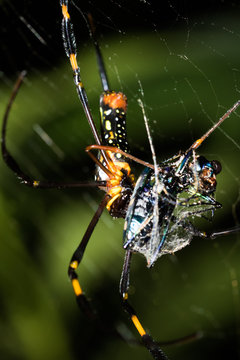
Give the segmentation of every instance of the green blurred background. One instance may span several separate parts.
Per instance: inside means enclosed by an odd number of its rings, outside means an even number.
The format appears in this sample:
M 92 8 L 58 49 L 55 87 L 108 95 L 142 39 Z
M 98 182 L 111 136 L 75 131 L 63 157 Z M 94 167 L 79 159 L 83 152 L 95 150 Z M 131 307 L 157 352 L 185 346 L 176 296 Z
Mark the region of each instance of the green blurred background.
M 159 161 L 167 158 L 188 147 L 200 136 L 230 107 L 239 99 L 240 41 L 239 4 L 215 1 L 206 7 L 202 5 L 193 10 L 190 2 L 178 3 L 165 1 L 157 5 L 139 0 L 128 3 L 124 1 L 105 1 L 102 5 L 92 2 L 76 2 L 84 11 L 87 4 L 96 19 L 102 50 L 113 89 L 124 91 L 128 98 L 128 136 L 132 154 L 149 161 L 151 157 L 141 111 L 137 102 L 140 92 L 139 79 L 143 87 L 145 106 L 150 122 L 153 139 Z M 113 336 L 101 332 L 81 314 L 76 305 L 72 289 L 67 277 L 67 266 L 73 251 L 77 246 L 103 194 L 97 190 L 32 190 L 21 185 L 1 159 L 0 168 L 0 358 L 5 360 L 80 359 L 151 359 L 150 355 L 141 347 L 128 344 Z M 60 30 L 61 12 L 57 0 L 49 5 L 28 1 L 1 1 L 1 30 L 0 37 L 1 59 L 0 113 L 1 118 L 19 70 L 28 69 L 28 74 L 11 111 L 7 139 L 9 148 L 24 170 L 35 178 L 65 181 L 93 179 L 94 165 L 83 150 L 94 141 L 76 95 L 70 67 L 63 50 Z M 135 256 L 132 262 L 130 300 L 138 312 L 143 324 L 155 338 L 161 341 L 169 341 L 189 334 L 202 332 L 202 338 L 189 343 L 163 347 L 170 359 L 240 359 L 239 237 L 238 234 L 214 241 L 195 239 L 190 246 L 175 255 L 162 257 L 151 270 L 147 270 L 144 257 Z M 112 220 L 106 210 L 92 237 L 79 270 L 81 284 L 101 316 L 111 328 L 116 327 L 125 335 L 138 339 L 136 332 L 120 305 L 118 288 L 124 254 L 122 243 L 123 220 Z M 216 212 L 213 223 L 201 222 L 198 226 L 208 231 L 228 228 L 237 225 L 240 218 L 239 207 L 239 181 L 240 129 L 238 111 L 222 125 L 222 132 L 217 129 L 198 151 L 208 158 L 220 160 L 224 169 L 218 177 L 217 199 L 224 207 Z M 93 115 L 97 122 L 99 115 L 98 104 L 101 91 L 93 48 L 84 22 L 77 8 L 71 6 L 71 11 L 78 44 L 78 56 Z M 54 141 L 55 146 L 48 146 L 39 135 L 39 127 Z M 142 167 L 133 164 L 134 173 L 140 174 Z

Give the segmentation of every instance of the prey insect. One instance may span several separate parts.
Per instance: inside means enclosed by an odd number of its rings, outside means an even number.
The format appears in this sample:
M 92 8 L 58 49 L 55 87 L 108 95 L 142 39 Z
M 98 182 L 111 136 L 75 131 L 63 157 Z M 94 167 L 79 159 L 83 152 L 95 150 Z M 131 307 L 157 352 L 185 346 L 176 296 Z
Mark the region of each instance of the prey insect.
M 156 341 L 146 332 L 128 298 L 131 259 L 133 253 L 142 253 L 146 258 L 150 268 L 160 256 L 169 253 L 174 253 L 190 243 L 192 237 L 197 236 L 208 238 L 212 238 L 236 231 L 236 229 L 228 230 L 224 232 L 215 232 L 208 234 L 195 228 L 190 219 L 212 213 L 221 206 L 214 198 L 216 187 L 216 175 L 222 170 L 219 162 L 215 160 L 210 161 L 195 152 L 205 139 L 240 105 L 239 101 L 223 115 L 216 124 L 199 139 L 192 144 L 188 150 L 158 164 L 149 131 L 148 122 L 141 102 L 142 109 L 153 159 L 152 165 L 129 154 L 129 146 L 127 141 L 126 126 L 127 97 L 122 93 L 110 90 L 109 84 L 101 52 L 95 37 L 94 29 L 90 18 L 88 23 L 95 47 L 103 92 L 100 97 L 101 135 L 99 134 L 91 113 L 86 92 L 81 79 L 80 68 L 77 61 L 76 41 L 69 12 L 67 0 L 59 0 L 62 11 L 62 29 L 63 41 L 66 54 L 70 61 L 77 93 L 94 137 L 95 144 L 87 147 L 86 151 L 96 164 L 95 180 L 91 182 L 77 182 L 73 183 L 51 182 L 33 179 L 22 171 L 15 159 L 11 155 L 6 145 L 6 129 L 10 109 L 25 75 L 24 71 L 20 76 L 13 91 L 4 116 L 2 128 L 2 155 L 7 165 L 16 175 L 22 183 L 33 188 L 58 188 L 95 187 L 104 191 L 104 196 L 91 220 L 79 245 L 72 256 L 69 266 L 68 272 L 79 307 L 90 317 L 95 317 L 93 310 L 81 287 L 76 271 L 83 257 L 86 248 L 95 227 L 105 208 L 109 211 L 111 216 L 125 218 L 123 246 L 126 252 L 120 283 L 120 293 L 122 305 L 141 337 L 142 342 L 154 359 L 162 360 L 167 358 Z M 136 183 L 130 164 L 130 160 L 137 162 L 145 167 Z M 96 156 L 93 151 L 99 152 Z
M 165 254 L 172 254 L 189 244 L 193 236 L 208 238 L 213 238 L 225 234 L 225 232 L 213 232 L 209 234 L 194 227 L 190 219 L 196 217 L 205 217 L 210 212 L 212 217 L 215 210 L 223 206 L 215 200 L 214 195 L 216 188 L 216 175 L 220 173 L 222 169 L 220 162 L 216 160 L 209 161 L 204 157 L 196 154 L 196 150 L 209 135 L 240 105 L 240 100 L 220 118 L 218 122 L 199 139 L 194 142 L 187 151 L 180 153 L 172 158 L 165 161 L 158 165 L 156 161 L 155 152 L 150 139 L 154 163 L 154 170 L 146 167 L 139 178 L 135 186 L 127 212 L 124 230 L 124 248 L 136 252 L 142 253 L 146 258 L 148 267 L 152 266 L 158 258 Z M 227 230 L 227 234 L 238 231 L 238 229 Z M 147 121 L 143 106 L 141 103 L 145 120 Z

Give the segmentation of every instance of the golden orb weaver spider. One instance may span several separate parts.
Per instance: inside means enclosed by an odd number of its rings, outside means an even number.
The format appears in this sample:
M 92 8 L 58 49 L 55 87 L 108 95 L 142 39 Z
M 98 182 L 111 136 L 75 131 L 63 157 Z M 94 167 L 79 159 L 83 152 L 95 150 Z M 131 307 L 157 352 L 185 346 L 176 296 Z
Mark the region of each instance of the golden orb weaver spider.
M 157 257 L 169 252 L 174 252 L 187 245 L 191 240 L 187 235 L 185 229 L 191 236 L 216 237 L 237 229 L 208 234 L 198 231 L 189 222 L 185 222 L 183 218 L 215 210 L 219 205 L 212 196 L 216 188 L 216 176 L 220 171 L 220 165 L 215 161 L 209 161 L 197 155 L 196 150 L 207 137 L 239 106 L 239 101 L 207 132 L 186 151 L 158 165 L 154 156 L 154 165 L 149 164 L 130 155 L 127 142 L 125 123 L 127 101 L 124 94 L 109 90 L 108 82 L 101 54 L 94 35 L 93 26 L 91 31 L 96 50 L 103 90 L 100 107 L 102 116 L 101 129 L 102 133 L 100 138 L 89 108 L 87 96 L 80 78 L 80 69 L 77 63 L 75 38 L 68 9 L 68 1 L 60 1 L 63 17 L 63 36 L 66 53 L 69 58 L 74 75 L 74 80 L 78 94 L 94 137 L 96 144 L 87 147 L 86 151 L 97 165 L 96 181 L 83 183 L 62 183 L 33 180 L 21 170 L 16 162 L 10 154 L 6 146 L 6 129 L 9 112 L 25 73 L 21 74 L 7 108 L 4 118 L 2 130 L 2 154 L 7 165 L 20 179 L 25 185 L 36 188 L 70 188 L 86 186 L 98 187 L 106 192 L 83 237 L 79 246 L 71 259 L 68 271 L 79 306 L 92 318 L 94 314 L 77 278 L 76 270 L 80 263 L 91 235 L 105 207 L 113 217 L 126 217 L 124 246 L 126 253 L 120 285 L 120 293 L 123 305 L 141 337 L 143 343 L 155 359 L 166 359 L 165 355 L 155 341 L 146 333 L 128 299 L 130 264 L 132 252 L 142 252 L 147 258 L 149 267 L 155 262 Z M 136 183 L 129 164 L 131 159 L 147 167 Z M 185 237 L 182 242 L 178 241 L 179 249 L 174 242 L 179 234 L 180 227 L 184 233 Z M 189 196 L 183 200 L 178 196 L 185 191 Z M 184 210 L 179 214 L 173 214 L 177 206 Z M 99 152 L 98 158 L 91 153 L 94 149 Z M 113 130 L 120 123 L 119 129 Z

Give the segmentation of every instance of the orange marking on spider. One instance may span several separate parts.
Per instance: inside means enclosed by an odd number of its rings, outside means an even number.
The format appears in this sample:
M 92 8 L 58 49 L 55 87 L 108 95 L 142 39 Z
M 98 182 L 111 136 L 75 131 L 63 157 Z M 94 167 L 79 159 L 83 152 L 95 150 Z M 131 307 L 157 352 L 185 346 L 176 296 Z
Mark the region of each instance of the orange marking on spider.
M 131 171 L 131 169 L 128 163 L 126 162 L 116 161 L 115 160 L 114 165 L 122 169 L 124 169 L 127 173 L 127 175 L 130 175 Z
M 69 57 L 72 68 L 74 71 L 78 69 L 77 58 L 76 60 L 76 55 L 72 53 Z M 81 87 L 81 84 L 80 85 Z
M 136 315 L 132 315 L 131 319 L 135 326 L 141 337 L 144 335 L 146 335 L 146 331 L 145 331 Z
M 109 212 L 111 209 L 111 207 L 115 200 L 120 197 L 120 193 L 119 193 L 116 195 L 107 203 L 106 208 Z
M 75 278 L 76 279 L 72 279 L 72 284 L 74 292 L 76 296 L 79 296 L 83 294 L 79 281 Z
M 65 18 L 70 19 L 70 16 L 68 12 L 67 6 L 63 4 L 62 7 L 62 13 L 64 17 Z
M 77 269 L 79 263 L 77 262 L 79 261 L 74 260 L 76 261 L 72 261 L 70 264 L 70 267 L 75 270 L 76 269 Z
M 122 186 L 118 185 L 120 186 L 115 186 L 109 190 L 108 194 L 112 197 L 114 197 L 122 191 Z
M 103 102 L 110 107 L 114 109 L 121 108 L 125 111 L 127 110 L 127 98 L 123 93 L 119 92 L 120 93 L 113 92 L 112 93 L 108 93 L 104 94 L 103 98 Z

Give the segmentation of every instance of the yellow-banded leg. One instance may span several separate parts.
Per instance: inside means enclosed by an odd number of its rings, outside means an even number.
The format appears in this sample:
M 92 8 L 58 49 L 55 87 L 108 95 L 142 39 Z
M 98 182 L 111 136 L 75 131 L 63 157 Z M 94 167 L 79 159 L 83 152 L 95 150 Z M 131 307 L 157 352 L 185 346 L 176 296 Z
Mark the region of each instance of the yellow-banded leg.
M 68 275 L 72 283 L 73 289 L 76 296 L 77 304 L 82 310 L 90 319 L 95 319 L 96 315 L 91 306 L 89 302 L 84 294 L 80 285 L 76 271 L 81 261 L 85 251 L 86 247 L 94 229 L 110 197 L 106 194 L 101 202 L 90 223 L 79 245 L 75 251 L 71 259 L 68 269 Z
M 101 140 L 92 117 L 88 101 L 87 94 L 84 87 L 83 83 L 81 79 L 80 70 L 77 60 L 77 52 L 75 35 L 73 30 L 73 26 L 70 15 L 68 11 L 68 0 L 60 0 L 60 4 L 62 11 L 62 33 L 63 43 L 66 54 L 69 59 L 72 68 L 74 81 L 76 88 L 78 96 L 80 100 L 89 124 L 95 140 L 98 145 L 101 145 Z M 105 154 L 102 150 L 101 152 L 104 160 L 107 165 L 108 160 Z
M 129 249 L 126 252 L 120 283 L 120 287 L 119 289 L 123 307 L 124 309 L 129 315 L 142 340 L 143 345 L 146 347 L 153 357 L 154 359 L 159 360 L 166 360 L 168 359 L 160 348 L 158 343 L 154 341 L 150 335 L 146 332 L 138 318 L 136 312 L 133 308 L 128 301 L 128 293 L 130 273 L 130 266 L 132 253 Z
M 9 169 L 13 171 L 22 184 L 32 188 L 45 189 L 65 189 L 69 188 L 92 187 L 102 187 L 106 186 L 106 181 L 97 181 L 87 182 L 89 181 L 81 182 L 73 182 L 69 183 L 56 181 L 47 181 L 37 180 L 32 178 L 23 171 L 8 149 L 6 142 L 6 136 L 9 116 L 15 99 L 26 75 L 26 71 L 22 71 L 19 75 L 13 89 L 4 113 L 1 131 L 1 135 L 2 139 L 1 144 L 1 148 L 2 156 L 5 162 Z

